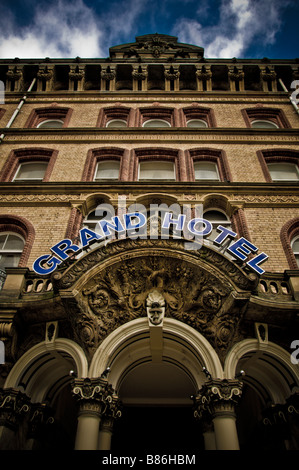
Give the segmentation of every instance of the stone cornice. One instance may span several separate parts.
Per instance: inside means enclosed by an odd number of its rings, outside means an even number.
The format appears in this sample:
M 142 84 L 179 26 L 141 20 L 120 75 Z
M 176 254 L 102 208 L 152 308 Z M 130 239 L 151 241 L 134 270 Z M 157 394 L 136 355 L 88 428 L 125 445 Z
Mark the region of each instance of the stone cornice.
M 92 127 L 94 128 L 73 128 L 51 129 L 24 129 L 22 128 L 0 129 L 0 133 L 5 133 L 4 144 L 15 143 L 43 143 L 47 142 L 62 143 L 109 143 L 112 141 L 115 143 L 133 143 L 140 142 L 147 143 L 152 145 L 154 140 L 164 143 L 190 142 L 198 144 L 199 140 L 202 143 L 232 143 L 261 144 L 266 145 L 271 144 L 294 145 L 298 144 L 299 140 L 298 129 L 276 129 L 272 130 L 236 128 L 217 128 L 193 129 L 189 128 L 157 129 L 132 128 L 122 129 L 121 133 L 116 129 L 111 129 Z

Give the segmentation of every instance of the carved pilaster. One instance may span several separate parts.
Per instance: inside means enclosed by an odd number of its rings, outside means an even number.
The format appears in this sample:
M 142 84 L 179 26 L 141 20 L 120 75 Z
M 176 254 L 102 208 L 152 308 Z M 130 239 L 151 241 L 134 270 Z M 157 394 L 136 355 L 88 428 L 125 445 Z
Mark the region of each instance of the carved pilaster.
M 171 89 L 171 82 L 173 82 L 173 91 L 179 91 L 179 81 L 180 73 L 178 69 L 176 67 L 176 69 L 171 66 L 172 67 L 167 68 L 166 67 L 164 71 L 165 81 L 165 89 L 166 91 L 170 91 Z
M 111 67 L 113 66 L 108 66 L 106 69 L 101 72 L 101 89 L 104 90 L 109 91 L 113 91 L 115 90 L 116 72 L 114 68 Z
M 147 66 L 143 67 L 139 66 L 140 67 L 135 68 L 132 73 L 133 83 L 133 90 L 136 91 L 140 90 L 141 87 L 141 91 L 146 91 L 147 89 L 147 81 L 148 75 Z
M 82 91 L 84 88 L 85 67 L 76 65 L 71 67 L 69 73 L 69 90 L 72 91 Z
M 23 68 L 18 66 L 9 66 L 8 70 L 6 74 L 6 90 L 7 92 L 12 91 L 19 91 L 22 89 L 23 79 Z
M 212 89 L 212 73 L 210 68 L 211 67 L 206 65 L 196 70 L 197 90 L 199 91 L 211 91 Z
M 263 91 L 265 92 L 269 91 L 276 92 L 277 90 L 276 76 L 277 76 L 275 71 L 274 70 L 273 66 L 268 66 L 266 67 L 261 67 L 261 76 Z
M 53 82 L 54 76 L 53 66 L 47 65 L 41 65 L 39 68 L 37 75 L 38 82 L 37 85 L 37 91 L 51 91 Z
M 244 73 L 241 67 L 231 66 L 230 65 L 228 74 L 230 82 L 230 90 L 233 91 L 244 91 Z
M 43 436 L 47 428 L 54 423 L 53 411 L 50 407 L 43 403 L 36 403 L 31 405 L 31 411 L 28 426 L 28 439 L 39 439 L 39 437 Z
M 228 415 L 235 416 L 235 407 L 241 399 L 243 383 L 237 380 L 226 380 L 214 379 L 206 382 L 195 398 L 195 416 L 202 417 L 206 417 L 208 412 L 213 418 L 223 415 L 228 416 Z
M 9 388 L 7 389 L 0 389 L 0 426 L 4 426 L 14 431 L 16 431 L 20 423 L 24 417 L 30 410 L 30 401 L 29 397 L 17 389 Z

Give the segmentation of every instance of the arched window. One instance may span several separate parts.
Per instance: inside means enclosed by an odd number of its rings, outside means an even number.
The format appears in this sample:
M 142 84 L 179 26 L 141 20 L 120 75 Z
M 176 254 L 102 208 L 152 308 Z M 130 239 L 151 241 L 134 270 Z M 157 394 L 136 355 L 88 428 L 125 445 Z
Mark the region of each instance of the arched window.
M 267 182 L 278 182 L 280 181 L 299 182 L 299 152 L 294 150 L 284 149 L 275 149 L 273 150 L 266 150 L 258 151 L 257 153 L 261 166 L 264 175 Z
M 270 129 L 279 128 L 289 128 L 291 127 L 284 113 L 281 109 L 261 107 L 252 107 L 254 108 L 242 109 L 241 111 L 247 127 L 256 128 L 266 128 Z
M 282 228 L 280 236 L 282 245 L 289 265 L 290 269 L 299 269 L 299 218 L 295 218 L 287 222 Z
M 57 157 L 57 151 L 43 148 L 25 148 L 23 149 L 17 149 L 12 151 L 9 156 L 0 173 L 0 181 L 6 182 L 15 181 L 41 181 L 45 182 L 49 180 L 52 171 Z
M 39 108 L 32 110 L 27 121 L 25 125 L 26 128 L 57 128 L 66 127 L 70 120 L 72 113 L 72 109 L 56 106 L 52 106 L 54 107 Z
M 57 120 L 51 119 L 53 120 L 48 119 L 50 120 L 45 120 L 39 123 L 36 127 L 39 128 L 62 128 L 64 123 L 62 120 Z
M 292 250 L 298 267 L 299 269 L 299 235 L 292 240 L 291 245 Z
M 221 150 L 210 148 L 200 148 L 196 149 L 192 149 L 187 152 L 187 166 L 188 178 L 192 181 L 231 181 L 232 179 L 228 163 L 225 152 Z
M 263 128 L 276 129 L 280 127 L 274 122 L 266 120 L 253 120 L 251 123 L 251 127 L 254 128 Z
M 14 216 L 10 215 L 0 215 L 0 268 L 3 269 L 13 267 L 25 267 L 27 263 L 34 239 L 35 235 L 34 228 L 31 223 L 22 217 Z
M 192 128 L 207 128 L 208 126 L 207 122 L 201 119 L 191 119 L 187 121 L 187 127 Z
M 125 120 L 119 119 L 112 119 L 108 121 L 106 125 L 107 128 L 120 128 L 127 127 L 127 122 Z
M 175 167 L 173 162 L 169 161 L 160 161 L 154 160 L 152 161 L 141 161 L 139 164 L 139 180 L 175 180 Z
M 207 238 L 207 239 L 212 241 L 218 236 L 220 232 L 216 230 L 219 225 L 225 226 L 223 227 L 230 229 L 231 229 L 231 222 L 230 220 L 225 213 L 216 209 L 210 209 L 206 211 L 205 211 L 202 217 L 212 223 L 213 228 L 211 233 Z
M 102 180 L 113 179 L 118 180 L 119 178 L 119 174 L 120 162 L 117 160 L 104 160 L 102 161 L 98 161 L 96 168 L 96 170 L 94 180 L 97 181 Z
M 19 263 L 25 244 L 25 240 L 19 235 L 14 233 L 8 232 L 2 232 L 0 235 L 0 269 L 3 269 L 11 267 L 18 267 Z
M 168 127 L 171 127 L 170 123 L 164 120 L 160 119 L 152 119 L 148 120 L 143 123 L 143 127 L 150 128 Z

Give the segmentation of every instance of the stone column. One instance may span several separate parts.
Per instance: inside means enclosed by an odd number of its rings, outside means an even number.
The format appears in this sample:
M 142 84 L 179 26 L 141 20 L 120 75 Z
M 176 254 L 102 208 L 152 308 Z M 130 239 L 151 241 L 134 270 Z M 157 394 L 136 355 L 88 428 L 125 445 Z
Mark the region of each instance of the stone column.
M 165 68 L 164 74 L 165 78 L 165 91 L 179 91 L 179 81 L 180 73 L 178 69 L 174 69 L 171 65 L 169 68 Z M 171 90 L 171 82 L 173 82 L 174 86 L 173 90 Z
M 13 448 L 15 443 L 14 442 L 15 436 L 27 414 L 30 410 L 30 401 L 29 397 L 18 389 L 10 388 L 6 389 L 0 389 L 0 450 L 7 450 Z
M 76 379 L 74 382 L 72 392 L 74 397 L 78 400 L 79 405 L 78 423 L 75 446 L 75 450 L 97 450 L 99 437 L 99 427 L 102 415 L 104 415 L 107 409 L 113 401 L 113 388 L 108 384 L 107 379 L 101 378 L 94 378 Z
M 197 90 L 200 91 L 211 91 L 212 89 L 212 73 L 209 66 L 205 65 L 207 66 L 202 66 L 199 70 L 198 68 L 196 72 Z M 204 82 L 206 86 L 205 88 L 204 86 Z M 206 90 L 203 89 L 206 88 Z
M 37 74 L 37 80 L 38 78 L 37 87 L 37 92 L 44 91 L 46 92 L 51 91 L 53 83 L 54 75 L 53 66 L 47 65 L 41 65 Z
M 14 66 L 9 66 L 8 70 L 6 74 L 6 90 L 7 92 L 12 91 L 20 91 L 22 90 L 23 78 L 23 68 L 19 66 L 16 66 L 12 65 Z
M 28 427 L 27 441 L 26 446 L 26 450 L 32 450 L 34 447 L 35 441 L 46 441 L 49 429 L 54 423 L 53 411 L 50 407 L 43 403 L 33 403 L 31 407 L 29 420 Z
M 110 450 L 111 446 L 111 440 L 113 431 L 113 427 L 115 420 L 121 417 L 120 401 L 116 395 L 112 396 L 112 400 L 106 410 L 105 415 L 103 415 L 102 420 L 100 426 L 99 439 L 98 450 Z
M 139 91 L 138 86 L 139 82 L 141 82 L 141 91 L 146 91 L 147 89 L 147 81 L 148 75 L 147 68 L 139 66 L 135 69 L 134 69 L 132 73 L 133 83 L 133 91 Z
M 85 68 L 84 66 L 80 66 L 80 68 L 77 64 L 77 66 L 71 66 L 71 68 L 69 72 L 69 90 L 72 91 L 82 91 L 84 88 L 84 76 Z
M 241 396 L 243 384 L 237 380 L 228 380 L 212 379 L 206 382 L 195 398 L 196 411 L 200 416 L 204 412 L 208 412 L 211 416 L 213 423 L 215 435 L 216 450 L 239 450 L 239 445 L 235 419 L 235 408 Z
M 114 91 L 116 87 L 116 71 L 111 67 L 113 66 L 107 66 L 106 71 L 102 71 L 101 74 L 101 90 L 103 91 Z M 107 84 L 109 84 L 109 90 L 108 89 Z
M 230 66 L 229 68 L 228 77 L 229 75 L 230 89 L 232 91 L 244 91 L 244 74 L 243 70 L 239 67 L 234 66 Z

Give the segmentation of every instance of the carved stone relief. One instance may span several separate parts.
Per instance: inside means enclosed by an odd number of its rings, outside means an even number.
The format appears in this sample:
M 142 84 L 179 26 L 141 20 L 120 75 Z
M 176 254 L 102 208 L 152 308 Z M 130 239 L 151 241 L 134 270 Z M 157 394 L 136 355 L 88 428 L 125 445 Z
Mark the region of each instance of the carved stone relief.
M 116 258 L 115 262 L 103 263 L 101 270 L 96 270 L 93 276 L 81 286 L 77 285 L 75 298 L 67 294 L 64 299 L 76 340 L 82 345 L 90 359 L 101 342 L 114 330 L 123 324 L 137 318 L 147 316 L 153 325 L 159 324 L 164 316 L 174 318 L 191 326 L 204 335 L 222 356 L 235 337 L 238 324 L 241 318 L 248 299 L 244 292 L 239 297 L 233 286 L 225 276 L 208 265 L 199 264 L 185 260 L 180 256 L 159 254 L 154 251 L 144 254 L 135 254 Z M 67 276 L 59 282 L 62 286 L 66 280 L 71 278 Z M 229 278 L 229 269 L 226 274 Z

